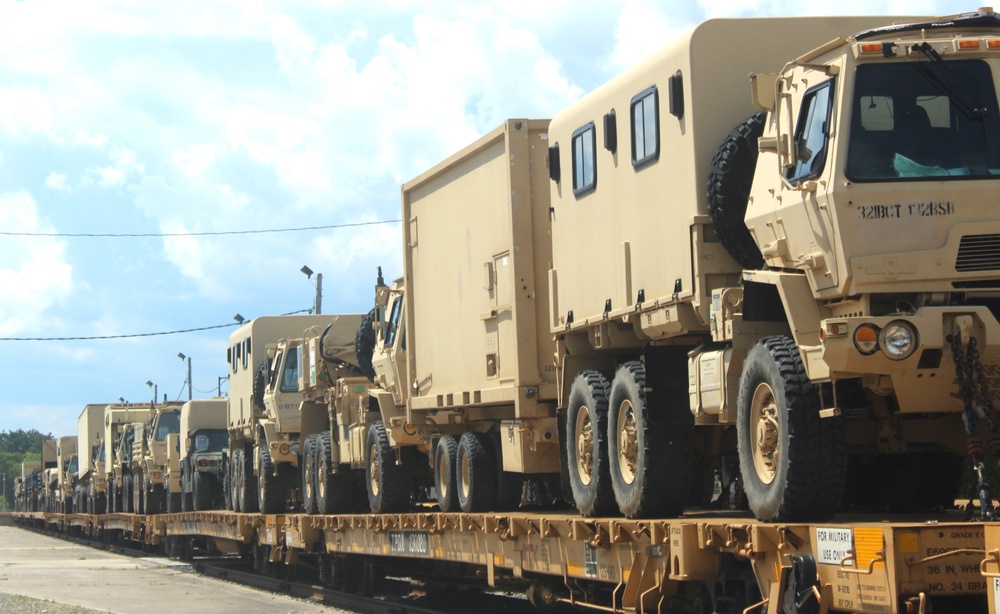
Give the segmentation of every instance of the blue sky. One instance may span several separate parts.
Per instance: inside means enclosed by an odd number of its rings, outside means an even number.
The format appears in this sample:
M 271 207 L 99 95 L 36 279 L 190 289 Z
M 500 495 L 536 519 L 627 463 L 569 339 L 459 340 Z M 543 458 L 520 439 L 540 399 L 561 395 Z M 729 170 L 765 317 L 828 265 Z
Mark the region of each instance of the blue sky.
M 391 279 L 401 273 L 399 224 L 370 224 L 399 218 L 399 186 L 510 117 L 546 118 L 705 18 L 811 14 L 951 14 L 978 8 L 956 2 L 825 2 L 512 0 L 506 2 L 287 0 L 173 2 L 0 0 L 0 233 L 149 234 L 139 238 L 0 237 L 0 337 L 86 337 L 151 333 L 228 325 L 236 312 L 247 318 L 310 309 L 315 291 L 300 269 L 304 264 L 324 275 L 323 312 L 366 312 L 372 304 L 376 265 Z M 186 365 L 176 354 L 192 356 L 194 396 L 211 397 L 226 370 L 225 355 L 231 327 L 183 334 L 93 341 L 0 341 L 0 430 L 37 429 L 59 436 L 76 433 L 76 418 L 86 403 L 150 400 L 149 379 L 171 399 L 185 398 Z M 306 232 L 201 236 L 188 234 L 339 225 L 355 226 Z

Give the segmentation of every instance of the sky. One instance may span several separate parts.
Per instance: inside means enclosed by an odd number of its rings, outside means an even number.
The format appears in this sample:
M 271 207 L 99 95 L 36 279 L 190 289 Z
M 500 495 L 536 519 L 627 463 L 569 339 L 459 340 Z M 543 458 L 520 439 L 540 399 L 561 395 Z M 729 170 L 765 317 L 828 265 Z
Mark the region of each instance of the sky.
M 187 398 L 187 366 L 178 353 L 191 357 L 194 398 L 226 394 L 226 347 L 238 313 L 245 318 L 305 311 L 313 306 L 316 282 L 299 271 L 305 265 L 323 276 L 323 313 L 363 313 L 371 309 L 377 266 L 391 279 L 401 275 L 400 186 L 511 117 L 547 118 L 698 23 L 708 18 L 837 14 L 954 14 L 979 7 L 951 0 L 801 2 L 784 0 L 606 1 L 589 0 L 407 1 L 352 2 L 347 0 L 134 1 L 0 0 L 0 359 L 0 430 L 35 429 L 58 436 L 76 434 L 76 419 L 87 403 L 151 400 L 150 381 L 171 400 Z M 315 228 L 291 233 L 258 231 Z

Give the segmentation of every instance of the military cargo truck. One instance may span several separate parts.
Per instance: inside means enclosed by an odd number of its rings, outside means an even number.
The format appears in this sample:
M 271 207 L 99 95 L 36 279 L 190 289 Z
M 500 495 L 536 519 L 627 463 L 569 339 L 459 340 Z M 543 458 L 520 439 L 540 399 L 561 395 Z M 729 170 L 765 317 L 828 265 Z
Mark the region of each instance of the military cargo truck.
M 60 437 L 56 441 L 57 464 L 55 478 L 56 484 L 55 497 L 50 510 L 68 514 L 74 512 L 74 495 L 78 472 L 77 435 Z
M 990 205 L 1000 164 L 1000 124 L 993 73 L 1000 18 L 989 10 L 963 16 L 867 30 L 889 18 L 812 18 L 708 21 L 554 117 L 549 131 L 553 239 L 550 330 L 558 338 L 559 405 L 567 408 L 566 451 L 575 502 L 587 516 L 619 511 L 630 517 L 674 514 L 722 481 L 764 521 L 828 516 L 840 507 L 847 484 L 860 492 L 853 502 L 918 509 L 951 502 L 962 478 L 962 454 L 1000 453 L 995 410 L 999 349 L 1000 231 Z
M 259 510 L 258 491 L 258 468 L 265 453 L 269 456 L 272 471 L 263 473 L 278 484 L 295 484 L 299 455 L 301 451 L 299 442 L 279 442 L 281 425 L 275 419 L 266 417 L 263 397 L 269 368 L 266 345 L 276 343 L 279 339 L 300 337 L 305 330 L 312 326 L 324 326 L 329 323 L 329 317 L 321 315 L 296 315 L 292 316 L 265 316 L 246 322 L 231 335 L 227 356 L 230 372 L 229 376 L 230 390 L 227 425 L 229 436 L 227 472 L 228 493 L 228 508 L 238 511 L 255 511 Z M 274 473 L 275 466 L 279 468 L 279 474 Z
M 89 404 L 84 407 L 78 419 L 78 427 L 77 431 L 79 468 L 78 480 L 74 493 L 74 508 L 81 513 L 102 513 L 106 509 L 103 459 L 104 412 L 108 404 Z
M 402 187 L 404 278 L 391 287 L 380 282 L 376 292 L 379 309 L 373 361 L 377 389 L 371 393 L 382 417 L 369 428 L 367 480 L 372 511 L 398 511 L 411 503 L 413 486 L 430 476 L 441 509 L 475 511 L 518 504 L 524 475 L 545 479 L 559 474 L 555 347 L 548 330 L 548 290 L 546 282 L 550 253 L 546 120 L 512 119 Z
M 132 464 L 132 452 L 136 428 L 149 419 L 153 410 L 150 404 L 145 404 L 113 404 L 106 407 L 104 417 L 105 468 L 104 474 L 108 513 L 133 511 L 132 478 L 131 468 Z
M 153 406 L 152 415 L 146 423 L 136 429 L 134 438 L 131 468 L 133 491 L 133 507 L 136 512 L 150 514 L 165 511 L 166 492 L 165 488 L 167 472 L 167 436 L 179 433 L 182 402 L 166 402 Z
M 179 451 L 176 472 L 177 481 L 174 487 L 175 469 L 171 467 L 169 492 L 178 494 L 179 509 L 173 509 L 175 504 L 168 503 L 173 511 L 225 509 L 225 464 L 229 441 L 227 425 L 227 399 L 215 398 L 189 401 L 183 405 L 180 412 Z
M 374 313 L 364 317 L 360 315 L 330 315 L 326 325 L 313 326 L 303 332 L 303 338 L 281 340 L 266 347 L 271 365 L 264 394 L 265 413 L 283 425 L 277 432 L 286 436 L 285 445 L 301 444 L 299 500 L 307 513 L 340 513 L 366 510 L 368 505 L 361 486 L 364 473 L 366 451 L 364 442 L 374 417 L 369 411 L 368 392 L 373 387 L 365 373 L 371 374 L 370 354 L 364 367 L 358 361 L 355 346 L 360 336 L 371 336 Z M 267 494 L 269 485 L 259 475 L 258 490 L 261 511 L 273 510 L 282 504 L 281 495 Z

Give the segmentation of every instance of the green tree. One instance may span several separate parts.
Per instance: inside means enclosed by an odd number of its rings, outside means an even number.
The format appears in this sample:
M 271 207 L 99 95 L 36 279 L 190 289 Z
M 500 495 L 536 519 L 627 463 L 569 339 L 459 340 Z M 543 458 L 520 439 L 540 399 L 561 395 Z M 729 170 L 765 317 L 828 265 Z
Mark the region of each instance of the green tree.
M 0 487 L 3 491 L 0 495 L 2 499 L 4 509 L 10 509 L 14 494 L 14 478 L 20 476 L 22 463 L 39 461 L 41 457 L 42 442 L 55 438 L 49 433 L 42 433 L 34 429 L 27 431 L 20 429 L 12 431 L 0 431 Z

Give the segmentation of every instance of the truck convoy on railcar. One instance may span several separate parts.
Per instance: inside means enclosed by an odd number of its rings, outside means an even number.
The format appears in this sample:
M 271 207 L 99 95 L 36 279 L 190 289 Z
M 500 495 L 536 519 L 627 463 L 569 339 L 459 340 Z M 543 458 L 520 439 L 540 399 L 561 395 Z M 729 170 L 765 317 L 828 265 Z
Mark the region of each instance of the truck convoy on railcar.
M 925 612 L 931 603 L 997 604 L 1000 593 L 1000 530 L 987 523 L 957 523 L 952 505 L 962 487 L 978 493 L 980 519 L 992 518 L 994 505 L 984 475 L 987 454 L 1000 456 L 1000 320 L 1000 225 L 992 209 L 1000 167 L 1000 112 L 993 75 L 1000 69 L 1000 14 L 984 10 L 945 18 L 819 17 L 709 20 L 548 120 L 512 119 L 402 186 L 403 277 L 387 284 L 379 270 L 370 314 L 259 317 L 242 325 L 229 340 L 230 397 L 208 401 L 221 418 L 195 425 L 193 405 L 106 406 L 101 446 L 89 436 L 80 488 L 96 501 L 92 452 L 103 448 L 107 515 L 48 517 L 49 521 L 98 533 L 117 530 L 153 545 L 238 552 L 290 566 L 300 557 L 315 557 L 324 580 L 343 583 L 358 567 L 449 574 L 462 563 L 493 586 L 524 586 L 537 606 L 571 603 L 616 611 Z M 23 470 L 17 504 L 26 522 L 40 519 L 35 480 Z M 921 513 L 896 522 L 889 512 Z

